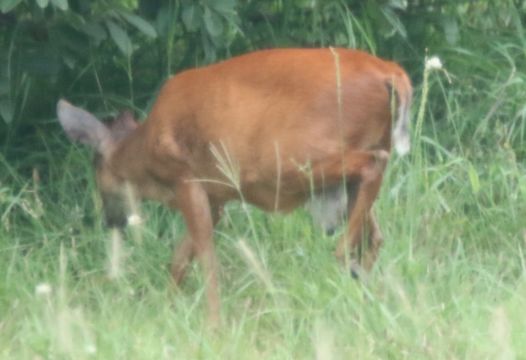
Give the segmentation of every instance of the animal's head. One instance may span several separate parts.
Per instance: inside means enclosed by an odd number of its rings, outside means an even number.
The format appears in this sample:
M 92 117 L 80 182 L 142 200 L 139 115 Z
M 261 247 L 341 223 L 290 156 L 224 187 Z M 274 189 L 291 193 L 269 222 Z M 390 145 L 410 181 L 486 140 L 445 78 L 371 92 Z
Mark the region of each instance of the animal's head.
M 87 145 L 95 151 L 95 158 L 94 163 L 98 188 L 102 197 L 105 219 L 108 226 L 119 227 L 126 225 L 127 217 L 126 191 L 125 180 L 120 177 L 111 161 L 113 152 L 118 148 L 119 143 L 139 126 L 130 112 L 123 112 L 114 120 L 110 124 L 106 125 L 89 112 L 74 106 L 61 98 L 57 105 L 57 117 L 70 140 Z

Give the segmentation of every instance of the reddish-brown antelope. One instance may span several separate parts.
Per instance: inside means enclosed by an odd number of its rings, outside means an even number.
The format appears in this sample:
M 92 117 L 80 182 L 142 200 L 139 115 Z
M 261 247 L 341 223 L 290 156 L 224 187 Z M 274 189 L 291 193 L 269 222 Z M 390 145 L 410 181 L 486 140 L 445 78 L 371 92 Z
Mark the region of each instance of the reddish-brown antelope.
M 125 187 L 139 198 L 154 199 L 182 212 L 188 231 L 175 251 L 171 271 L 177 284 L 183 279 L 188 265 L 195 255 L 200 262 L 205 278 L 209 315 L 214 323 L 219 320 L 220 300 L 217 277 L 218 267 L 213 239 L 213 229 L 219 218 L 222 206 L 229 200 L 240 198 L 265 210 L 290 211 L 314 197 L 321 199 L 311 208 L 325 228 L 333 228 L 344 215 L 347 220 L 347 229 L 336 247 L 336 257 L 349 265 L 371 269 L 383 239 L 370 208 L 378 194 L 393 140 L 397 153 L 404 154 L 409 150 L 408 124 L 412 90 L 408 76 L 398 65 L 356 50 L 330 49 L 280 49 L 255 52 L 202 68 L 185 71 L 169 79 L 163 87 L 146 121 L 139 125 L 129 113 L 106 126 L 89 113 L 62 100 L 58 101 L 58 117 L 69 138 L 92 147 L 98 154 L 96 165 L 97 181 L 103 200 L 108 225 L 126 224 Z

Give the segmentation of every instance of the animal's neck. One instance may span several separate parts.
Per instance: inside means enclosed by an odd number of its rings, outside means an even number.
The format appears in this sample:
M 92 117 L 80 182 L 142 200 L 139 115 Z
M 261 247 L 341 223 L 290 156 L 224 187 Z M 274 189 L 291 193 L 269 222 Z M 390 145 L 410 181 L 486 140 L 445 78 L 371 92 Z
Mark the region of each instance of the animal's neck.
M 110 158 L 110 165 L 114 173 L 120 178 L 133 184 L 140 177 L 145 173 L 148 160 L 148 152 L 145 146 L 145 129 L 144 125 L 141 125 L 132 132 L 116 146 L 116 147 Z
M 168 203 L 174 194 L 175 184 L 165 181 L 158 174 L 157 168 L 161 167 L 164 168 L 154 156 L 148 146 L 146 125 L 142 124 L 119 144 L 112 155 L 110 161 L 110 165 L 114 173 L 120 178 L 131 185 L 135 194 L 141 198 L 155 200 Z

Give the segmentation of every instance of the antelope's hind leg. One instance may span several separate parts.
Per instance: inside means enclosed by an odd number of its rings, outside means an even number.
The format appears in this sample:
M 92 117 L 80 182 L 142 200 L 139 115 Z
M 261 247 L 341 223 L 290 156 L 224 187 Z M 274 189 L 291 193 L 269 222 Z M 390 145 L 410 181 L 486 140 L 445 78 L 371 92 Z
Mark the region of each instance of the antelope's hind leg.
M 346 233 L 342 237 L 339 242 L 335 253 L 337 258 L 350 270 L 356 278 L 362 271 L 362 267 L 367 271 L 371 270 L 383 241 L 380 230 L 371 209 L 380 189 L 384 171 L 388 161 L 389 153 L 382 150 L 376 150 L 349 154 L 349 164 L 347 176 L 354 178 L 349 194 L 349 215 Z
M 372 268 L 378 256 L 381 247 L 383 243 L 383 236 L 374 215 L 372 210 L 370 210 L 363 228 L 362 233 L 360 257 L 360 263 L 366 271 L 371 271 Z

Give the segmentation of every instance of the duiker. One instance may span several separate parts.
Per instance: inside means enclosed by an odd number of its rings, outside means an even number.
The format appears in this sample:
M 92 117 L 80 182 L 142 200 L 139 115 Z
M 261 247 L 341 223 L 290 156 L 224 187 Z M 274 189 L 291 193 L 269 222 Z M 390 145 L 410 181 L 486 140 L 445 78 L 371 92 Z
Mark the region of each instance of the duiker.
M 333 229 L 345 215 L 347 221 L 346 230 L 336 248 L 336 257 L 341 260 L 354 259 L 351 266 L 371 269 L 383 239 L 370 208 L 378 194 L 392 144 L 401 155 L 409 150 L 408 124 L 412 90 L 409 78 L 400 66 L 356 50 L 330 49 L 279 49 L 254 52 L 212 65 L 182 72 L 170 78 L 163 87 L 146 121 L 139 125 L 129 113 L 106 126 L 89 113 L 62 100 L 58 101 L 58 117 L 69 139 L 89 145 L 97 152 L 97 182 L 102 196 L 108 224 L 120 226 L 126 224 L 125 188 L 129 186 L 136 197 L 157 200 L 181 212 L 187 226 L 187 234 L 175 250 L 171 271 L 176 282 L 180 282 L 190 261 L 195 257 L 200 261 L 206 282 L 208 309 L 212 322 L 218 323 L 220 311 L 218 279 L 218 263 L 214 249 L 213 230 L 227 201 L 240 198 L 265 210 L 287 212 L 303 204 L 314 196 L 320 199 L 309 207 L 327 230 Z

